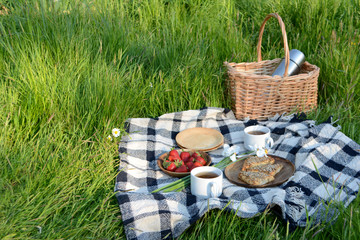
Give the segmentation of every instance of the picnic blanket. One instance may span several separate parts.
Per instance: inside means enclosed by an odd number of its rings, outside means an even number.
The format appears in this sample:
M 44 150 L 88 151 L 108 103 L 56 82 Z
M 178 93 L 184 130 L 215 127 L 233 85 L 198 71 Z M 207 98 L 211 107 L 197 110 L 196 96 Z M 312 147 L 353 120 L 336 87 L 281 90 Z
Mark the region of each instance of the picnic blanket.
M 330 123 L 324 123 L 317 125 L 311 120 L 302 120 L 298 115 L 284 116 L 276 116 L 266 121 L 247 120 L 241 121 L 236 119 L 232 111 L 221 108 L 206 108 L 198 110 L 192 110 L 165 114 L 157 118 L 131 118 L 126 121 L 127 135 L 123 136 L 119 145 L 120 163 L 115 186 L 116 195 L 120 208 L 127 239 L 149 239 L 172 238 L 177 237 L 208 211 L 212 209 L 226 209 L 243 218 L 249 218 L 264 211 L 269 206 L 276 206 L 282 218 L 293 226 L 305 226 L 308 216 L 314 224 L 336 218 L 338 212 L 336 203 L 341 203 L 346 207 L 354 200 L 359 189 L 360 163 L 360 146 L 340 131 Z M 216 129 L 222 133 L 226 144 L 239 146 L 245 151 L 243 144 L 243 129 L 248 126 L 256 124 L 263 125 L 271 128 L 271 136 L 274 140 L 275 144 L 270 153 L 289 160 L 296 165 L 296 172 L 290 179 L 281 185 L 271 188 L 246 188 L 235 185 L 224 178 L 223 183 L 223 194 L 218 198 L 204 199 L 191 195 L 189 187 L 181 192 L 161 193 L 151 194 L 152 191 L 176 180 L 162 172 L 157 165 L 156 160 L 162 154 L 177 146 L 175 138 L 180 131 L 194 127 L 204 127 Z M 214 163 L 221 161 L 225 156 L 221 155 L 224 149 L 220 148 L 209 153 Z

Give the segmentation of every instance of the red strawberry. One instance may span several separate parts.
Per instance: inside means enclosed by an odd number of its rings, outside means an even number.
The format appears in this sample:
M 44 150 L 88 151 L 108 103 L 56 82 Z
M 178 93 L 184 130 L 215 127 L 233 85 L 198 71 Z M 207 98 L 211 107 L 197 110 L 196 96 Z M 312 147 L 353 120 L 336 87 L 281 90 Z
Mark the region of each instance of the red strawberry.
M 187 162 L 188 161 L 190 157 L 190 153 L 185 151 L 183 152 L 181 152 L 180 156 L 181 160 L 184 160 L 182 161 Z
M 198 163 L 202 166 L 204 166 L 200 161 L 196 161 L 193 163 Z
M 169 152 L 169 156 L 173 156 L 178 159 L 180 159 L 180 156 L 177 150 L 174 149 Z
M 188 167 L 189 170 L 192 169 L 192 168 L 194 164 L 192 161 L 189 161 L 184 164 Z
M 200 157 L 196 157 L 196 161 L 200 162 L 204 167 L 206 164 L 206 160 L 203 159 L 205 158 Z
M 175 171 L 176 170 L 176 166 L 174 162 L 169 163 L 171 164 L 166 168 L 168 171 Z
M 162 164 L 165 169 L 170 165 L 171 161 L 170 161 L 166 159 L 167 160 L 164 160 Z
M 200 156 L 201 157 L 200 153 L 198 152 L 194 152 L 192 155 L 192 157 L 196 158 L 196 157 Z
M 173 162 L 173 161 L 180 160 L 180 157 L 178 157 L 170 155 L 168 158 L 169 160 Z
M 187 169 L 186 165 L 182 165 L 176 169 L 175 172 L 187 172 Z
M 202 167 L 203 165 L 199 162 L 195 161 L 193 165 L 193 166 L 192 170 L 193 169 L 197 167 Z
M 184 162 L 181 160 L 175 160 L 175 162 L 174 162 L 177 168 L 178 167 L 184 165 Z

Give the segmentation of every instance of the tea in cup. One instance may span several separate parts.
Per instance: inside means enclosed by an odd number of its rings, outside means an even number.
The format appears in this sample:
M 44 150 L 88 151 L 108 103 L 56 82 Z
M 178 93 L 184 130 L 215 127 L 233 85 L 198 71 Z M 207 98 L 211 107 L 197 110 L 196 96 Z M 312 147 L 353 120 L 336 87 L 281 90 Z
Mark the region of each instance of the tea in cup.
M 222 188 L 223 172 L 219 169 L 215 167 L 207 166 L 202 166 L 204 167 L 199 167 L 192 170 L 190 174 L 191 176 L 191 192 L 192 194 L 200 197 L 209 198 L 216 197 L 220 196 L 222 192 Z
M 270 129 L 264 126 L 256 125 L 254 126 L 250 126 L 245 128 L 244 131 L 244 145 L 246 149 L 250 150 L 254 150 L 255 146 L 255 145 L 260 148 L 264 148 L 267 147 L 272 148 L 274 144 L 273 140 L 270 136 Z

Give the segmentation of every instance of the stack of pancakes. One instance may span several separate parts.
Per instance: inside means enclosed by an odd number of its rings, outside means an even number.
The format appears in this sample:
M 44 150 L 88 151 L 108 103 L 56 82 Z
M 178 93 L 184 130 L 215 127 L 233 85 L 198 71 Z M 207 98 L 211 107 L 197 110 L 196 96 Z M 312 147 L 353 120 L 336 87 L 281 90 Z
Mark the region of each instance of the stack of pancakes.
M 269 156 L 263 157 L 253 156 L 246 159 L 241 170 L 238 175 L 239 179 L 245 182 L 250 185 L 263 185 L 268 183 L 274 180 L 277 173 L 283 168 L 283 164 L 275 164 L 275 159 Z

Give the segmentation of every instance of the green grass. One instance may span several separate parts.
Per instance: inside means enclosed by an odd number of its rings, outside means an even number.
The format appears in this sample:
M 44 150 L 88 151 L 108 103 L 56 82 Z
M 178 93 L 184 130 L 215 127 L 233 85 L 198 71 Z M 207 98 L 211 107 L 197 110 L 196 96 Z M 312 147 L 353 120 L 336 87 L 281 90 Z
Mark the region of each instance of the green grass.
M 248 62 L 256 60 L 256 47 L 259 27 L 267 13 L 278 12 L 286 24 L 290 48 L 297 48 L 304 52 L 309 62 L 322 68 L 319 80 L 319 109 L 308 115 L 320 122 L 333 115 L 346 135 L 360 143 L 360 109 L 357 102 L 360 96 L 359 76 L 360 62 L 359 48 L 360 38 L 360 2 L 335 0 L 301 1 L 272 0 L 268 1 L 195 0 L 99 1 L 62 0 L 54 1 L 0 0 L 9 11 L 0 17 L 0 239 L 125 239 L 120 212 L 113 191 L 118 162 L 116 142 L 107 142 L 106 137 L 114 127 L 122 128 L 125 119 L 132 117 L 155 117 L 165 113 L 205 107 L 230 107 L 229 99 L 224 92 L 224 61 Z M 293 233 L 287 232 L 287 225 L 270 212 L 251 219 L 243 219 L 219 210 L 211 211 L 183 234 L 180 239 L 217 239 L 224 236 L 228 238 L 277 239 L 357 239 L 360 232 L 359 196 L 348 208 L 342 210 L 336 223 L 296 229 Z M 272 20 L 266 26 L 263 42 L 263 59 L 271 59 L 283 56 L 281 32 L 276 21 Z

